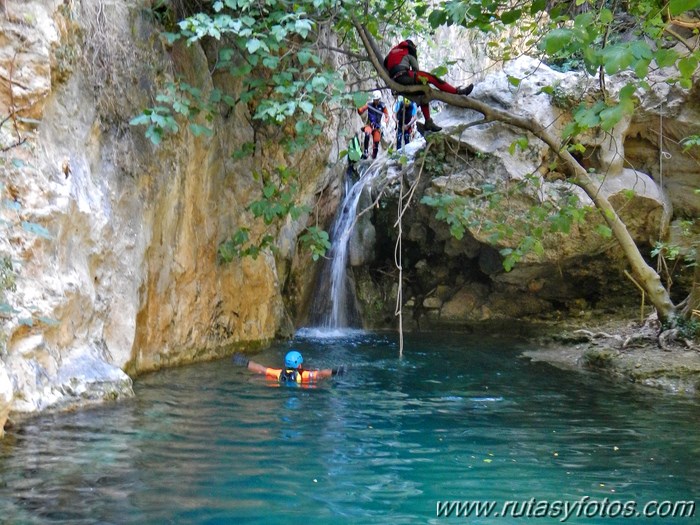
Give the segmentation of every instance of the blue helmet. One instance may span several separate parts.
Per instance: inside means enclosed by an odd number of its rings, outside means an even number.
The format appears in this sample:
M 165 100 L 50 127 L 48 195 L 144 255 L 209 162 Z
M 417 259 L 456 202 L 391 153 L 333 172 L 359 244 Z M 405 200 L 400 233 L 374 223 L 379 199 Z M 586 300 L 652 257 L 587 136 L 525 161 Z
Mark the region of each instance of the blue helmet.
M 303 362 L 303 358 L 300 352 L 296 351 L 297 350 L 292 350 L 286 354 L 285 359 L 285 368 L 291 368 L 296 369 L 300 367 Z

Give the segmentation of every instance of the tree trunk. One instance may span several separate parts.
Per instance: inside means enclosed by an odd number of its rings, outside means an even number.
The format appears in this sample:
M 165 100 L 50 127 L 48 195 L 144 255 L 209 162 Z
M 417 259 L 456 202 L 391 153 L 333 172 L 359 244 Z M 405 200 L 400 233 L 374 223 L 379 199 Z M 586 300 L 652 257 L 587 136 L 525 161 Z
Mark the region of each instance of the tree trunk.
M 691 290 L 685 306 L 683 310 L 683 317 L 690 319 L 695 315 L 700 321 L 700 246 L 696 246 L 696 258 L 694 272 L 694 276 Z
M 575 180 L 570 181 L 582 188 L 592 200 L 611 229 L 623 252 L 631 268 L 633 277 L 644 290 L 657 311 L 659 319 L 664 323 L 672 324 L 676 313 L 676 308 L 671 300 L 667 289 L 663 286 L 659 274 L 651 267 L 645 261 L 624 223 L 616 212 L 607 198 L 603 196 L 595 182 L 589 177 L 584 168 L 577 163 L 567 152 L 573 163 L 572 170 L 576 171 Z

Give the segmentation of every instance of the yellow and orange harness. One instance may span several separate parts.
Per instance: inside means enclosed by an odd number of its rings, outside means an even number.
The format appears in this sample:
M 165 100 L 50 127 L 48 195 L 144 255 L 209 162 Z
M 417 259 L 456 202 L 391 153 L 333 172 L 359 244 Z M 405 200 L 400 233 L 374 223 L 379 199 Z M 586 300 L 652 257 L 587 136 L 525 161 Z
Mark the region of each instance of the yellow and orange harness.
M 267 368 L 265 374 L 267 378 L 275 379 L 281 383 L 294 383 L 299 384 L 316 382 L 318 371 L 314 370 L 309 371 L 301 369 L 283 369 Z

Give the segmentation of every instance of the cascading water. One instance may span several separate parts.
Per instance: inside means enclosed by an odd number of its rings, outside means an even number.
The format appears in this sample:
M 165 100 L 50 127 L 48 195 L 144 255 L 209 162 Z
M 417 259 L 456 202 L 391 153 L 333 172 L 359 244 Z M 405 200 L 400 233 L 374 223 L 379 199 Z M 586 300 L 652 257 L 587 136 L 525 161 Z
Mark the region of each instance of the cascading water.
M 349 244 L 355 224 L 358 204 L 364 188 L 375 179 L 380 171 L 375 165 L 371 165 L 363 172 L 358 180 L 353 184 L 350 176 L 346 175 L 344 185 L 344 198 L 333 224 L 330 235 L 331 247 L 319 275 L 314 298 L 311 306 L 310 319 L 311 326 L 327 330 L 333 330 L 347 328 L 360 328 L 362 323 L 356 301 L 354 283 L 347 268 Z

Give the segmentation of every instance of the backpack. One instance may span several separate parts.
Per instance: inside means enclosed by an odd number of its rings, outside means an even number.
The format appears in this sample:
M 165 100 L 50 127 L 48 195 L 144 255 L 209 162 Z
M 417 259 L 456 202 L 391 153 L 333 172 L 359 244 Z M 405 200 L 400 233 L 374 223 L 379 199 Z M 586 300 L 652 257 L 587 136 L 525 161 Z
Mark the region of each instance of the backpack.
M 390 50 L 384 59 L 383 64 L 388 73 L 392 78 L 402 72 L 403 70 L 400 65 L 404 57 L 408 55 L 409 51 L 407 41 L 403 41 Z
M 351 140 L 348 146 L 348 158 L 350 162 L 356 162 L 361 159 L 362 151 L 360 146 L 360 142 L 356 134 Z

